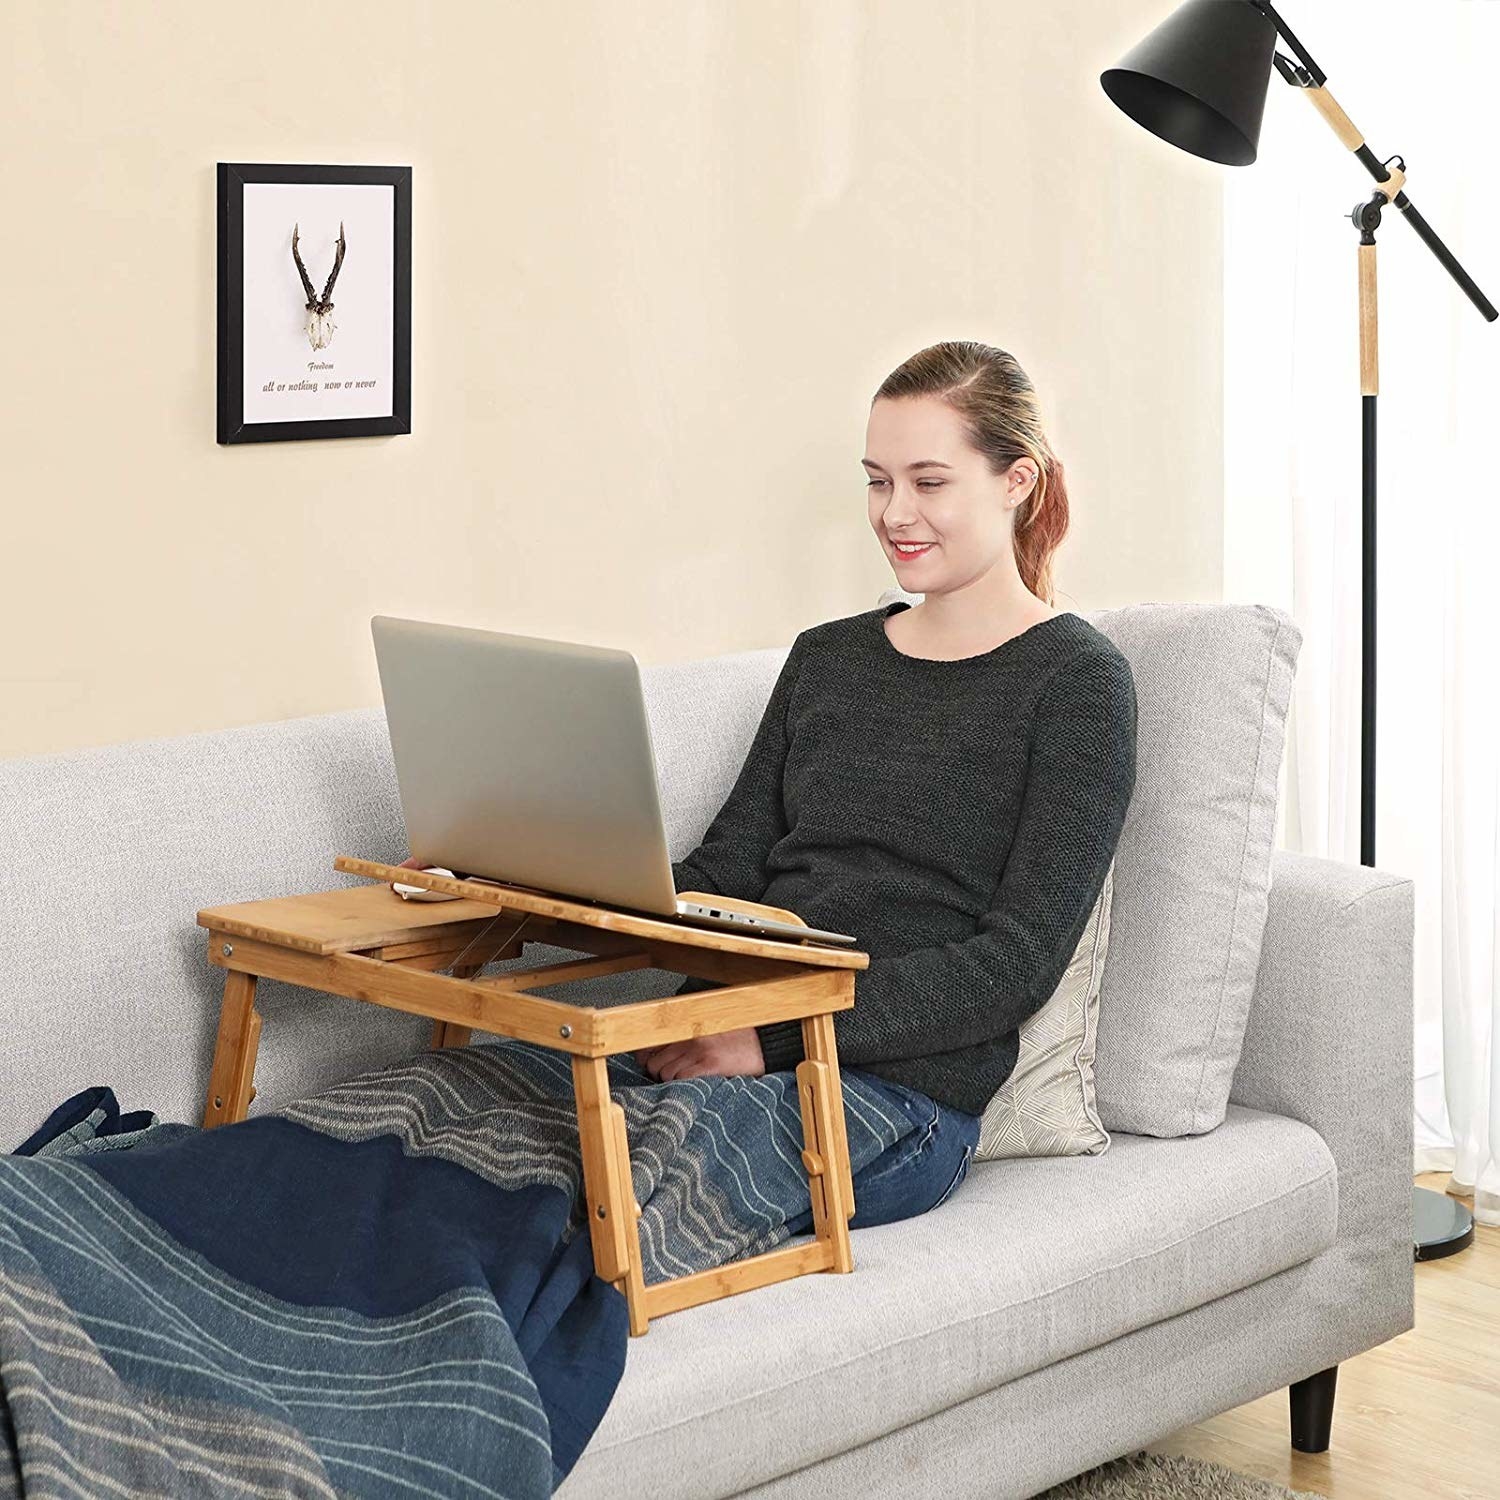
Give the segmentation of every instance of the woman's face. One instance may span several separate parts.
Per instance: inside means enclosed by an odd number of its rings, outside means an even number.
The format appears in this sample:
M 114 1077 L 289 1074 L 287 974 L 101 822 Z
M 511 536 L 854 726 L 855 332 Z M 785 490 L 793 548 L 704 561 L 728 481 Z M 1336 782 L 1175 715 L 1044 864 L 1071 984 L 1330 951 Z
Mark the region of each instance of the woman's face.
M 870 522 L 890 559 L 901 589 L 915 593 L 945 592 L 979 578 L 1012 552 L 1013 506 L 1030 491 L 1035 478 L 1035 464 L 1023 456 L 1002 476 L 991 473 L 984 456 L 966 442 L 959 415 L 941 399 L 924 397 L 876 400 L 868 420 L 864 467 L 867 472 Z M 896 543 L 908 541 L 927 544 L 925 550 L 903 555 Z

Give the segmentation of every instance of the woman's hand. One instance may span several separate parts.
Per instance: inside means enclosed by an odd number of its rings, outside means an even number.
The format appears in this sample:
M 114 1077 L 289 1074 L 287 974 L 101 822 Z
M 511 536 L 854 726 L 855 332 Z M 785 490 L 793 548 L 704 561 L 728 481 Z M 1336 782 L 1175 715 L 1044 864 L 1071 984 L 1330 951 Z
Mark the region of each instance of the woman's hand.
M 737 1030 L 678 1041 L 636 1051 L 634 1055 L 641 1067 L 652 1076 L 662 1081 L 701 1076 L 762 1076 L 765 1072 L 765 1062 L 758 1035 L 753 1026 Z

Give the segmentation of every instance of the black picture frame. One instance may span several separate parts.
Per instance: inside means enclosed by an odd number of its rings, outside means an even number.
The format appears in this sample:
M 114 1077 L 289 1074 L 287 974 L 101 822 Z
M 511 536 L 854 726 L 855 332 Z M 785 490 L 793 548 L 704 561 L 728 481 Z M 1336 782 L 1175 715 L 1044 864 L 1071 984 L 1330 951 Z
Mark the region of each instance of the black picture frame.
M 411 206 L 412 168 L 408 166 L 218 162 L 217 175 L 217 442 L 221 444 L 411 433 Z M 390 413 L 378 415 L 312 417 L 284 420 L 245 420 L 245 185 L 264 184 L 389 185 L 392 189 Z M 296 268 L 288 256 L 288 273 L 295 276 Z

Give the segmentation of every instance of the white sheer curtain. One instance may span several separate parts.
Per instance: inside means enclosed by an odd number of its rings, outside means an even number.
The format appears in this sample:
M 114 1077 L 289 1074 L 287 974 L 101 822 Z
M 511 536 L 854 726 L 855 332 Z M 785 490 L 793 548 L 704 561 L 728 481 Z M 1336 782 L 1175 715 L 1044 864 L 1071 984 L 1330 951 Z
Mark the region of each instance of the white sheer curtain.
M 1414 1171 L 1451 1170 L 1451 1193 L 1474 1196 L 1478 1221 L 1500 1224 L 1500 723 L 1495 687 L 1500 681 L 1500 451 L 1500 322 L 1487 324 L 1394 208 L 1385 211 L 1379 233 L 1377 866 L 1416 880 Z M 1374 183 L 1304 98 L 1273 73 L 1257 164 L 1225 169 L 1225 598 L 1281 604 L 1305 631 L 1282 781 L 1282 845 L 1354 863 L 1359 859 L 1360 416 L 1357 305 L 1357 231 L 1346 216 Z M 1296 0 L 1278 8 L 1328 76 L 1328 86 L 1379 158 L 1404 157 L 1411 200 L 1493 302 L 1500 306 L 1500 220 L 1491 168 L 1500 130 L 1500 0 Z

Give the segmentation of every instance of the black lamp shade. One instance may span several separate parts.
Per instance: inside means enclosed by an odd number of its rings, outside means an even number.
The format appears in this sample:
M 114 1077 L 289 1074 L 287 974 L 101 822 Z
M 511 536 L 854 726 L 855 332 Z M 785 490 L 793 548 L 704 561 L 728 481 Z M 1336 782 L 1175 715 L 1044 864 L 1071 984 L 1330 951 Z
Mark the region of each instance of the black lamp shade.
M 1255 161 L 1277 34 L 1275 23 L 1247 0 L 1186 0 L 1110 69 L 1100 75 L 1101 86 L 1119 108 L 1153 134 L 1198 156 L 1227 165 L 1247 165 Z

